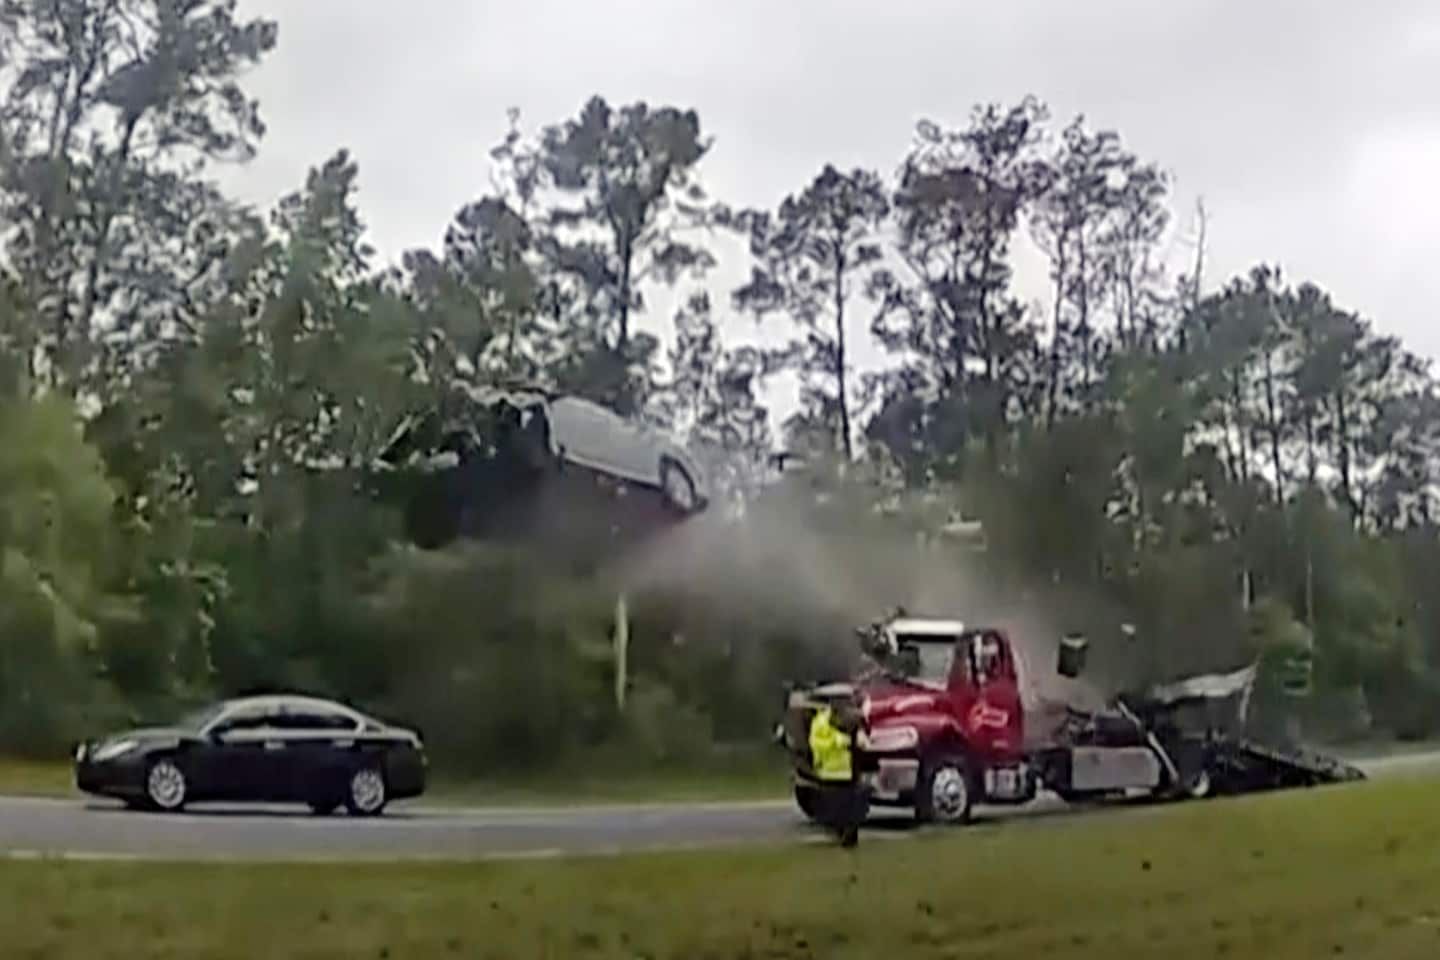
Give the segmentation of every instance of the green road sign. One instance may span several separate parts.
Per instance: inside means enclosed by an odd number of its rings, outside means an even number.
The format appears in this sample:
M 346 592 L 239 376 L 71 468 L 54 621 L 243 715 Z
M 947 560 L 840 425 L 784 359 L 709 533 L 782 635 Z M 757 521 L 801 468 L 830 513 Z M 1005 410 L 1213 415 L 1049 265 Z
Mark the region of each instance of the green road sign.
M 1313 677 L 1313 656 L 1309 650 L 1301 650 L 1284 658 L 1280 664 L 1281 686 L 1285 693 L 1291 696 L 1306 696 L 1311 692 Z

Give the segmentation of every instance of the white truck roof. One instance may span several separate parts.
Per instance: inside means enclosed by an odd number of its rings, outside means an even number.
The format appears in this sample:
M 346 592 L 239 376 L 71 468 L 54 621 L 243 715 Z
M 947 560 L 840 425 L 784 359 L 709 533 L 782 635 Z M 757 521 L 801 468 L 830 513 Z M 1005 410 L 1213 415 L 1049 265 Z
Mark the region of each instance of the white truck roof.
M 932 637 L 938 639 L 952 639 L 963 633 L 966 627 L 963 621 L 951 619 L 938 619 L 903 617 L 889 622 L 886 626 L 889 631 L 896 635 L 903 635 L 911 637 Z

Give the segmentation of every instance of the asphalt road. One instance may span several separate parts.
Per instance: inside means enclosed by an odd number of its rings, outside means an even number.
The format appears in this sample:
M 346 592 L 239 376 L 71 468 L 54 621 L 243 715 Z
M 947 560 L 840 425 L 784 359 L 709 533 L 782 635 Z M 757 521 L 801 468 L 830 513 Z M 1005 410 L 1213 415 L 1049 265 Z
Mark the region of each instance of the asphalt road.
M 821 841 L 822 837 L 802 819 L 789 802 L 598 806 L 550 809 L 518 808 L 443 808 L 398 804 L 379 819 L 321 818 L 289 808 L 201 808 L 179 814 L 136 813 L 95 799 L 0 798 L 0 855 L 12 859 L 54 857 L 73 859 L 230 859 L 263 860 L 537 858 L 749 843 Z M 1440 774 L 1440 751 L 1357 760 L 1371 778 Z M 979 818 L 1030 821 L 1068 812 L 1064 804 L 1048 796 L 1017 810 L 981 811 Z M 866 838 L 898 839 L 914 835 L 908 816 L 881 811 Z M 1086 816 L 1124 816 L 1136 811 L 1112 808 L 1086 812 Z

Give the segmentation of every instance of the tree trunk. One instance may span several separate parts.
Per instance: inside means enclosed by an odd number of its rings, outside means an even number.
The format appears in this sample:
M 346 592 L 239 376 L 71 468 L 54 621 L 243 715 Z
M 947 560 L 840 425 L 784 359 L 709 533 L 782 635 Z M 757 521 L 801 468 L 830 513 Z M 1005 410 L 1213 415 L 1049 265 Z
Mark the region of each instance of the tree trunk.
M 627 235 L 622 240 L 620 247 L 621 264 L 619 318 L 617 337 L 617 351 L 623 354 L 628 343 L 633 259 L 633 238 Z
M 853 449 L 850 414 L 848 399 L 847 348 L 845 325 L 845 303 L 843 282 L 845 271 L 844 253 L 836 255 L 834 289 L 836 321 L 836 372 L 838 403 L 842 435 L 842 449 L 847 463 L 853 459 Z
M 1336 449 L 1341 481 L 1342 495 L 1351 515 L 1352 523 L 1358 520 L 1358 513 L 1352 485 L 1352 471 L 1348 416 L 1345 393 L 1343 385 L 1335 392 L 1336 424 Z
M 1275 504 L 1283 509 L 1285 501 L 1284 480 L 1281 456 L 1282 432 L 1282 422 L 1279 415 L 1274 386 L 1273 356 L 1271 350 L 1266 348 L 1264 369 L 1265 379 L 1264 386 L 1267 411 L 1267 431 L 1270 442 L 1271 463 L 1274 474 Z
M 85 289 L 79 319 L 80 335 L 88 338 L 92 328 L 97 304 L 100 273 L 109 253 L 109 240 L 119 202 L 118 194 L 122 185 L 140 115 L 131 113 L 126 119 L 119 147 L 115 156 L 115 166 L 110 179 L 108 201 L 97 231 L 94 254 L 87 270 Z
M 1078 272 L 1080 301 L 1077 330 L 1081 338 L 1082 368 L 1081 375 L 1082 409 L 1089 411 L 1089 392 L 1091 377 L 1091 331 L 1089 321 L 1089 291 L 1087 269 L 1087 252 L 1082 228 L 1080 236 Z
M 1249 480 L 1249 462 L 1250 452 L 1246 429 L 1244 410 L 1243 369 L 1238 366 L 1232 371 L 1231 382 L 1232 406 L 1235 430 L 1238 447 L 1238 457 L 1236 462 L 1237 476 L 1242 483 Z
M 51 181 L 45 202 L 41 205 L 35 249 L 46 262 L 40 265 L 43 276 L 53 264 L 54 222 L 70 172 L 69 152 L 79 123 L 83 116 L 89 87 L 97 72 L 104 50 L 104 37 L 119 0 L 109 0 L 94 24 L 96 39 L 74 77 L 74 91 L 70 90 L 72 72 L 67 68 L 61 91 L 57 92 L 55 106 L 49 125 L 48 153 Z M 60 284 L 59 297 L 51 322 L 57 355 L 67 335 L 70 304 L 69 282 Z M 32 384 L 39 383 L 35 352 L 32 348 L 28 358 Z M 50 384 L 56 385 L 56 365 L 52 359 L 52 368 L 49 372 Z M 39 301 L 32 290 L 31 302 L 38 305 Z M 64 182 L 59 175 L 64 170 Z
M 1066 259 L 1064 253 L 1065 236 L 1063 235 L 1057 240 L 1057 254 L 1051 342 L 1048 361 L 1048 375 L 1046 387 L 1046 430 L 1052 429 L 1057 418 L 1058 390 L 1062 329 L 1062 322 L 1066 268 Z
M 1313 488 L 1316 483 L 1318 468 L 1318 459 L 1316 449 L 1316 439 L 1314 421 L 1313 408 L 1307 404 L 1303 418 L 1306 450 L 1307 486 Z

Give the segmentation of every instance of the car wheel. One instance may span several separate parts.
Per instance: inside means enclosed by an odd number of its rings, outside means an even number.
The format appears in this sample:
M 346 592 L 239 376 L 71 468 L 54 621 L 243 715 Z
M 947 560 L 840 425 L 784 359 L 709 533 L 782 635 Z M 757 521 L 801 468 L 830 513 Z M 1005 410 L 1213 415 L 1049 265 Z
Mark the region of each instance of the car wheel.
M 349 814 L 361 816 L 374 816 L 382 813 L 387 801 L 387 791 L 383 775 L 379 768 L 374 766 L 363 766 L 356 769 L 351 775 L 348 786 L 345 803 Z
M 150 806 L 163 811 L 176 811 L 182 808 L 186 799 L 188 787 L 186 779 L 182 771 L 172 758 L 160 758 L 150 763 L 147 769 L 145 782 L 146 796 Z
M 974 787 L 968 764 L 963 758 L 956 756 L 942 756 L 923 764 L 915 802 L 916 818 L 923 823 L 959 824 L 967 822 L 972 814 Z
M 1203 799 L 1211 796 L 1213 787 L 1208 770 L 1201 769 L 1188 783 L 1185 788 L 1184 794 L 1187 799 Z
M 697 504 L 697 495 L 694 481 L 684 469 L 670 459 L 661 462 L 660 477 L 663 495 L 667 503 L 673 508 L 685 513 L 694 512 Z

